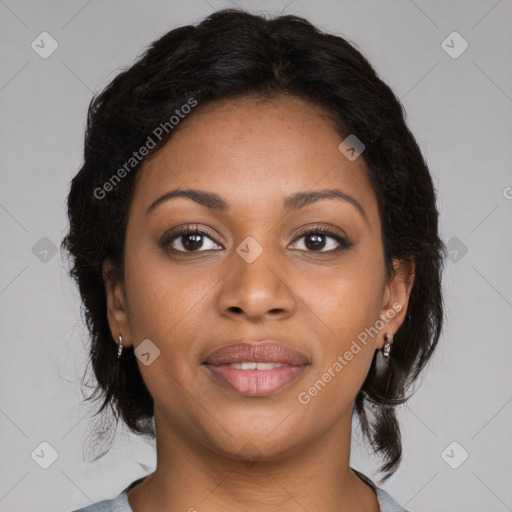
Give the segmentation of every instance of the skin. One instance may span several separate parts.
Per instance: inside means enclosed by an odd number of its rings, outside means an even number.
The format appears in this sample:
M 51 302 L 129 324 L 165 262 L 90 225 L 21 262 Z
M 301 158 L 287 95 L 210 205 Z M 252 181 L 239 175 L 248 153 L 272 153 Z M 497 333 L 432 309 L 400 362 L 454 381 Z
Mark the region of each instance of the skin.
M 203 511 L 327 511 L 376 512 L 380 509 L 374 491 L 349 468 L 352 409 L 355 398 L 367 374 L 375 351 L 383 347 L 385 332 L 396 333 L 405 316 L 414 274 L 414 266 L 395 259 L 395 275 L 386 280 L 377 201 L 368 179 L 363 157 L 350 161 L 337 148 L 343 139 L 323 112 L 315 106 L 293 97 L 281 95 L 271 100 L 248 98 L 222 101 L 198 107 L 179 127 L 164 147 L 145 162 L 138 178 L 127 225 L 124 281 L 108 277 L 109 263 L 104 264 L 109 323 L 115 340 L 122 333 L 125 348 L 150 338 L 161 353 L 148 367 L 136 360 L 154 401 L 158 461 L 156 471 L 128 493 L 129 504 L 135 512 L 164 510 Z M 216 383 L 201 363 L 213 349 L 242 340 L 262 340 L 275 339 L 305 354 L 311 362 L 300 378 L 274 395 L 249 398 Z M 298 394 L 309 389 L 365 329 L 372 325 L 396 303 L 403 307 L 360 351 L 306 406 L 298 402 Z M 158 244 L 168 230 L 185 224 L 207 229 L 211 234 L 195 252 L 174 253 Z M 323 199 L 285 214 L 282 209 L 284 198 L 296 192 L 337 188 L 357 200 L 365 211 L 366 219 L 352 203 L 336 199 Z M 229 211 L 214 211 L 187 198 L 173 198 L 146 214 L 149 205 L 163 194 L 175 188 L 204 190 L 218 194 L 229 204 Z M 329 234 L 311 249 L 311 236 L 297 236 L 303 227 L 330 227 L 354 244 L 339 252 L 326 252 L 340 245 Z M 248 235 L 254 238 L 264 251 L 250 264 L 235 251 Z M 171 246 L 180 251 L 192 241 L 188 235 L 176 238 Z

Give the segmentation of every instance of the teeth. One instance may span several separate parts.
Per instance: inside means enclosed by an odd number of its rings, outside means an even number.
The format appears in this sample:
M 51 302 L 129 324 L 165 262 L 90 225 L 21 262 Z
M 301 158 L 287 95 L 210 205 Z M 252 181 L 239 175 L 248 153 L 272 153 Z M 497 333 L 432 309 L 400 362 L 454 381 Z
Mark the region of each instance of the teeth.
M 268 370 L 280 367 L 285 365 L 279 363 L 275 363 L 253 362 L 244 362 L 240 363 L 233 363 L 228 366 L 236 369 L 247 370 L 251 370 L 255 369 L 260 370 Z

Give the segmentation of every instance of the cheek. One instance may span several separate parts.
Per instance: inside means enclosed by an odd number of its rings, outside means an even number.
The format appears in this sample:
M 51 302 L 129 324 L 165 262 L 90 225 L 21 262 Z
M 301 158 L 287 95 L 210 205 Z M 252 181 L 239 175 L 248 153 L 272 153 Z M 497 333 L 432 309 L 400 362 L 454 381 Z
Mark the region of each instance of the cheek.
M 151 340 L 159 350 L 158 357 L 148 365 L 143 364 L 141 360 L 137 361 L 144 381 L 156 403 L 167 404 L 170 409 L 176 405 L 187 408 L 183 395 L 191 378 L 191 372 L 197 369 L 190 363 L 195 359 L 190 347 L 194 346 L 195 335 L 198 329 L 203 329 L 199 313 L 205 300 L 209 298 L 208 292 L 214 285 L 214 281 L 198 274 L 197 268 L 172 265 L 164 255 L 155 255 L 156 249 L 151 248 L 149 257 L 140 246 L 140 251 L 133 251 L 126 259 L 126 285 L 129 298 L 129 311 L 131 332 L 135 349 L 145 339 Z
M 207 300 L 207 294 L 214 286 L 215 282 L 207 271 L 198 272 L 198 266 L 172 264 L 165 254 L 160 252 L 160 248 L 140 246 L 126 257 L 126 280 L 127 292 L 130 299 L 130 323 L 135 344 L 146 338 L 158 340 L 162 342 L 174 336 L 182 329 L 186 328 L 184 320 L 195 308 L 200 306 L 201 300 Z
M 332 334 L 340 340 L 345 342 L 371 326 L 378 320 L 382 302 L 384 279 L 383 263 L 376 256 L 366 257 L 358 252 L 353 254 L 341 265 L 315 280 L 313 305 L 321 318 L 330 329 Z
M 310 297 L 312 301 L 310 306 L 321 320 L 320 324 L 323 334 L 319 334 L 316 355 L 318 364 L 308 383 L 316 388 L 311 390 L 314 396 L 319 396 L 318 404 L 323 403 L 327 406 L 330 400 L 337 400 L 341 407 L 348 404 L 344 401 L 354 398 L 367 375 L 375 350 L 374 344 L 377 340 L 375 326 L 379 318 L 382 301 L 382 293 L 384 276 L 383 263 L 375 254 L 379 252 L 368 252 L 366 257 L 358 251 L 345 260 L 344 264 L 328 273 L 316 276 Z M 340 402 L 341 395 L 345 398 Z

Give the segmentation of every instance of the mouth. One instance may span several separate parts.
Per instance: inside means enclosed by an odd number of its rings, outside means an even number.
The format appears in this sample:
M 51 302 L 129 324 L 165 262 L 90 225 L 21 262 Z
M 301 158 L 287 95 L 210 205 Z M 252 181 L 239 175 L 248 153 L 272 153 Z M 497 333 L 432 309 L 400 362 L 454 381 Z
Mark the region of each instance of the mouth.
M 210 354 L 203 363 L 215 383 L 225 386 L 245 396 L 267 396 L 281 390 L 296 381 L 304 372 L 309 364 L 308 358 L 303 354 L 291 348 L 268 339 L 264 342 L 247 342 L 224 346 Z

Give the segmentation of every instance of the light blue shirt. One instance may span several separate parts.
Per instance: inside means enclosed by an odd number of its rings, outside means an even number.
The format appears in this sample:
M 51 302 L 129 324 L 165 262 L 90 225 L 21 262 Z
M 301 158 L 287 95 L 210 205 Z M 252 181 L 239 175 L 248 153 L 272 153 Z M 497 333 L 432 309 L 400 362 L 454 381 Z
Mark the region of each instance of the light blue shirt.
M 111 500 L 106 500 L 93 504 L 81 509 L 72 512 L 133 512 L 127 500 L 127 494 L 129 490 L 142 481 L 146 477 L 144 477 L 133 482 L 126 488 L 115 498 Z M 380 507 L 381 512 L 408 512 L 408 511 L 395 502 L 391 496 L 383 490 L 379 488 L 366 476 L 352 468 L 355 474 L 371 487 L 375 490 Z

